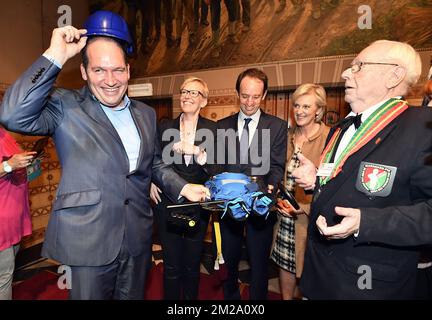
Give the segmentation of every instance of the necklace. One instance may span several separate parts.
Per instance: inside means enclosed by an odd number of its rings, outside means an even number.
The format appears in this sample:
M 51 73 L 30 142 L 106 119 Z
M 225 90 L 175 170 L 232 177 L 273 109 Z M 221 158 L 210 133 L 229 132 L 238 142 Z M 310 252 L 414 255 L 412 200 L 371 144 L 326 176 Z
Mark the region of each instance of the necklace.
M 192 128 L 186 128 L 185 122 L 184 119 L 184 115 L 183 113 L 180 117 L 180 140 L 183 141 L 193 141 L 195 137 L 197 123 L 198 119 L 197 118 Z

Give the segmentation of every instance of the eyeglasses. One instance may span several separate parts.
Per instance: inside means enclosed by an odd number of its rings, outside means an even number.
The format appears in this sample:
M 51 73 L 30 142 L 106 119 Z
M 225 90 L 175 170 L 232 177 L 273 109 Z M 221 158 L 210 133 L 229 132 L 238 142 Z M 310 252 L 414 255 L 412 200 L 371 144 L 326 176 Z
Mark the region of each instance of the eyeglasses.
M 197 90 L 193 90 L 181 89 L 180 92 L 181 96 L 187 96 L 188 93 L 192 98 L 195 98 L 199 96 L 200 95 L 204 98 L 205 98 L 204 94 L 201 92 Z
M 371 62 L 356 62 L 350 66 L 350 69 L 352 73 L 356 73 L 360 71 L 363 65 L 386 65 L 399 66 L 398 64 L 392 63 Z

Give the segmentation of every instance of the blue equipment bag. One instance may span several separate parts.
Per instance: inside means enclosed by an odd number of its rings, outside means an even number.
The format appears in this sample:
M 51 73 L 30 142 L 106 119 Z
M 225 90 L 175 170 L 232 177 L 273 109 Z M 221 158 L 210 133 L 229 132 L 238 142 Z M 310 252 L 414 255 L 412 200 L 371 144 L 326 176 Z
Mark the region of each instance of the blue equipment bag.
M 230 173 L 226 172 L 217 175 L 205 183 L 205 186 L 211 191 L 211 200 L 223 200 L 225 201 L 224 205 L 220 205 L 223 210 L 222 219 L 225 215 L 227 211 L 234 220 L 243 221 L 252 213 L 267 218 L 270 208 L 274 205 L 274 200 L 267 194 L 260 191 L 258 184 L 245 174 L 239 173 Z

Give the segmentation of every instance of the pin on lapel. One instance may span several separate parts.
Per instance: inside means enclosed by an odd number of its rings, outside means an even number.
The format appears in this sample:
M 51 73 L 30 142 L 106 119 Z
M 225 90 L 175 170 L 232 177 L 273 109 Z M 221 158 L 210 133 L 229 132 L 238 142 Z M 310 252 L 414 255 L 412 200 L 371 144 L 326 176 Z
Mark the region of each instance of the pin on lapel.
M 375 144 L 377 145 L 381 142 L 381 138 L 380 137 L 376 139 Z

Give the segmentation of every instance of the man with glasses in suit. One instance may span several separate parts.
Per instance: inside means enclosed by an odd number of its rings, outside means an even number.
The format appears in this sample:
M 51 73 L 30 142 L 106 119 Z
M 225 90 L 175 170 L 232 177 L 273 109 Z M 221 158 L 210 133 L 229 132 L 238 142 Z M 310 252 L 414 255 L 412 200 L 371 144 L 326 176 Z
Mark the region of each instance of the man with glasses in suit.
M 300 157 L 301 166 L 293 173 L 299 185 L 314 192 L 304 269 L 300 287 L 305 296 L 312 299 L 414 299 L 418 250 L 413 246 L 431 243 L 432 213 L 432 168 L 431 164 L 432 150 L 432 114 L 430 109 L 409 107 L 403 97 L 417 81 L 421 72 L 421 62 L 419 54 L 408 44 L 394 41 L 381 40 L 373 43 L 362 51 L 342 74 L 345 84 L 345 100 L 350 104 L 352 111 L 342 123 L 345 128 L 335 127 L 330 131 L 318 170 L 304 157 Z

